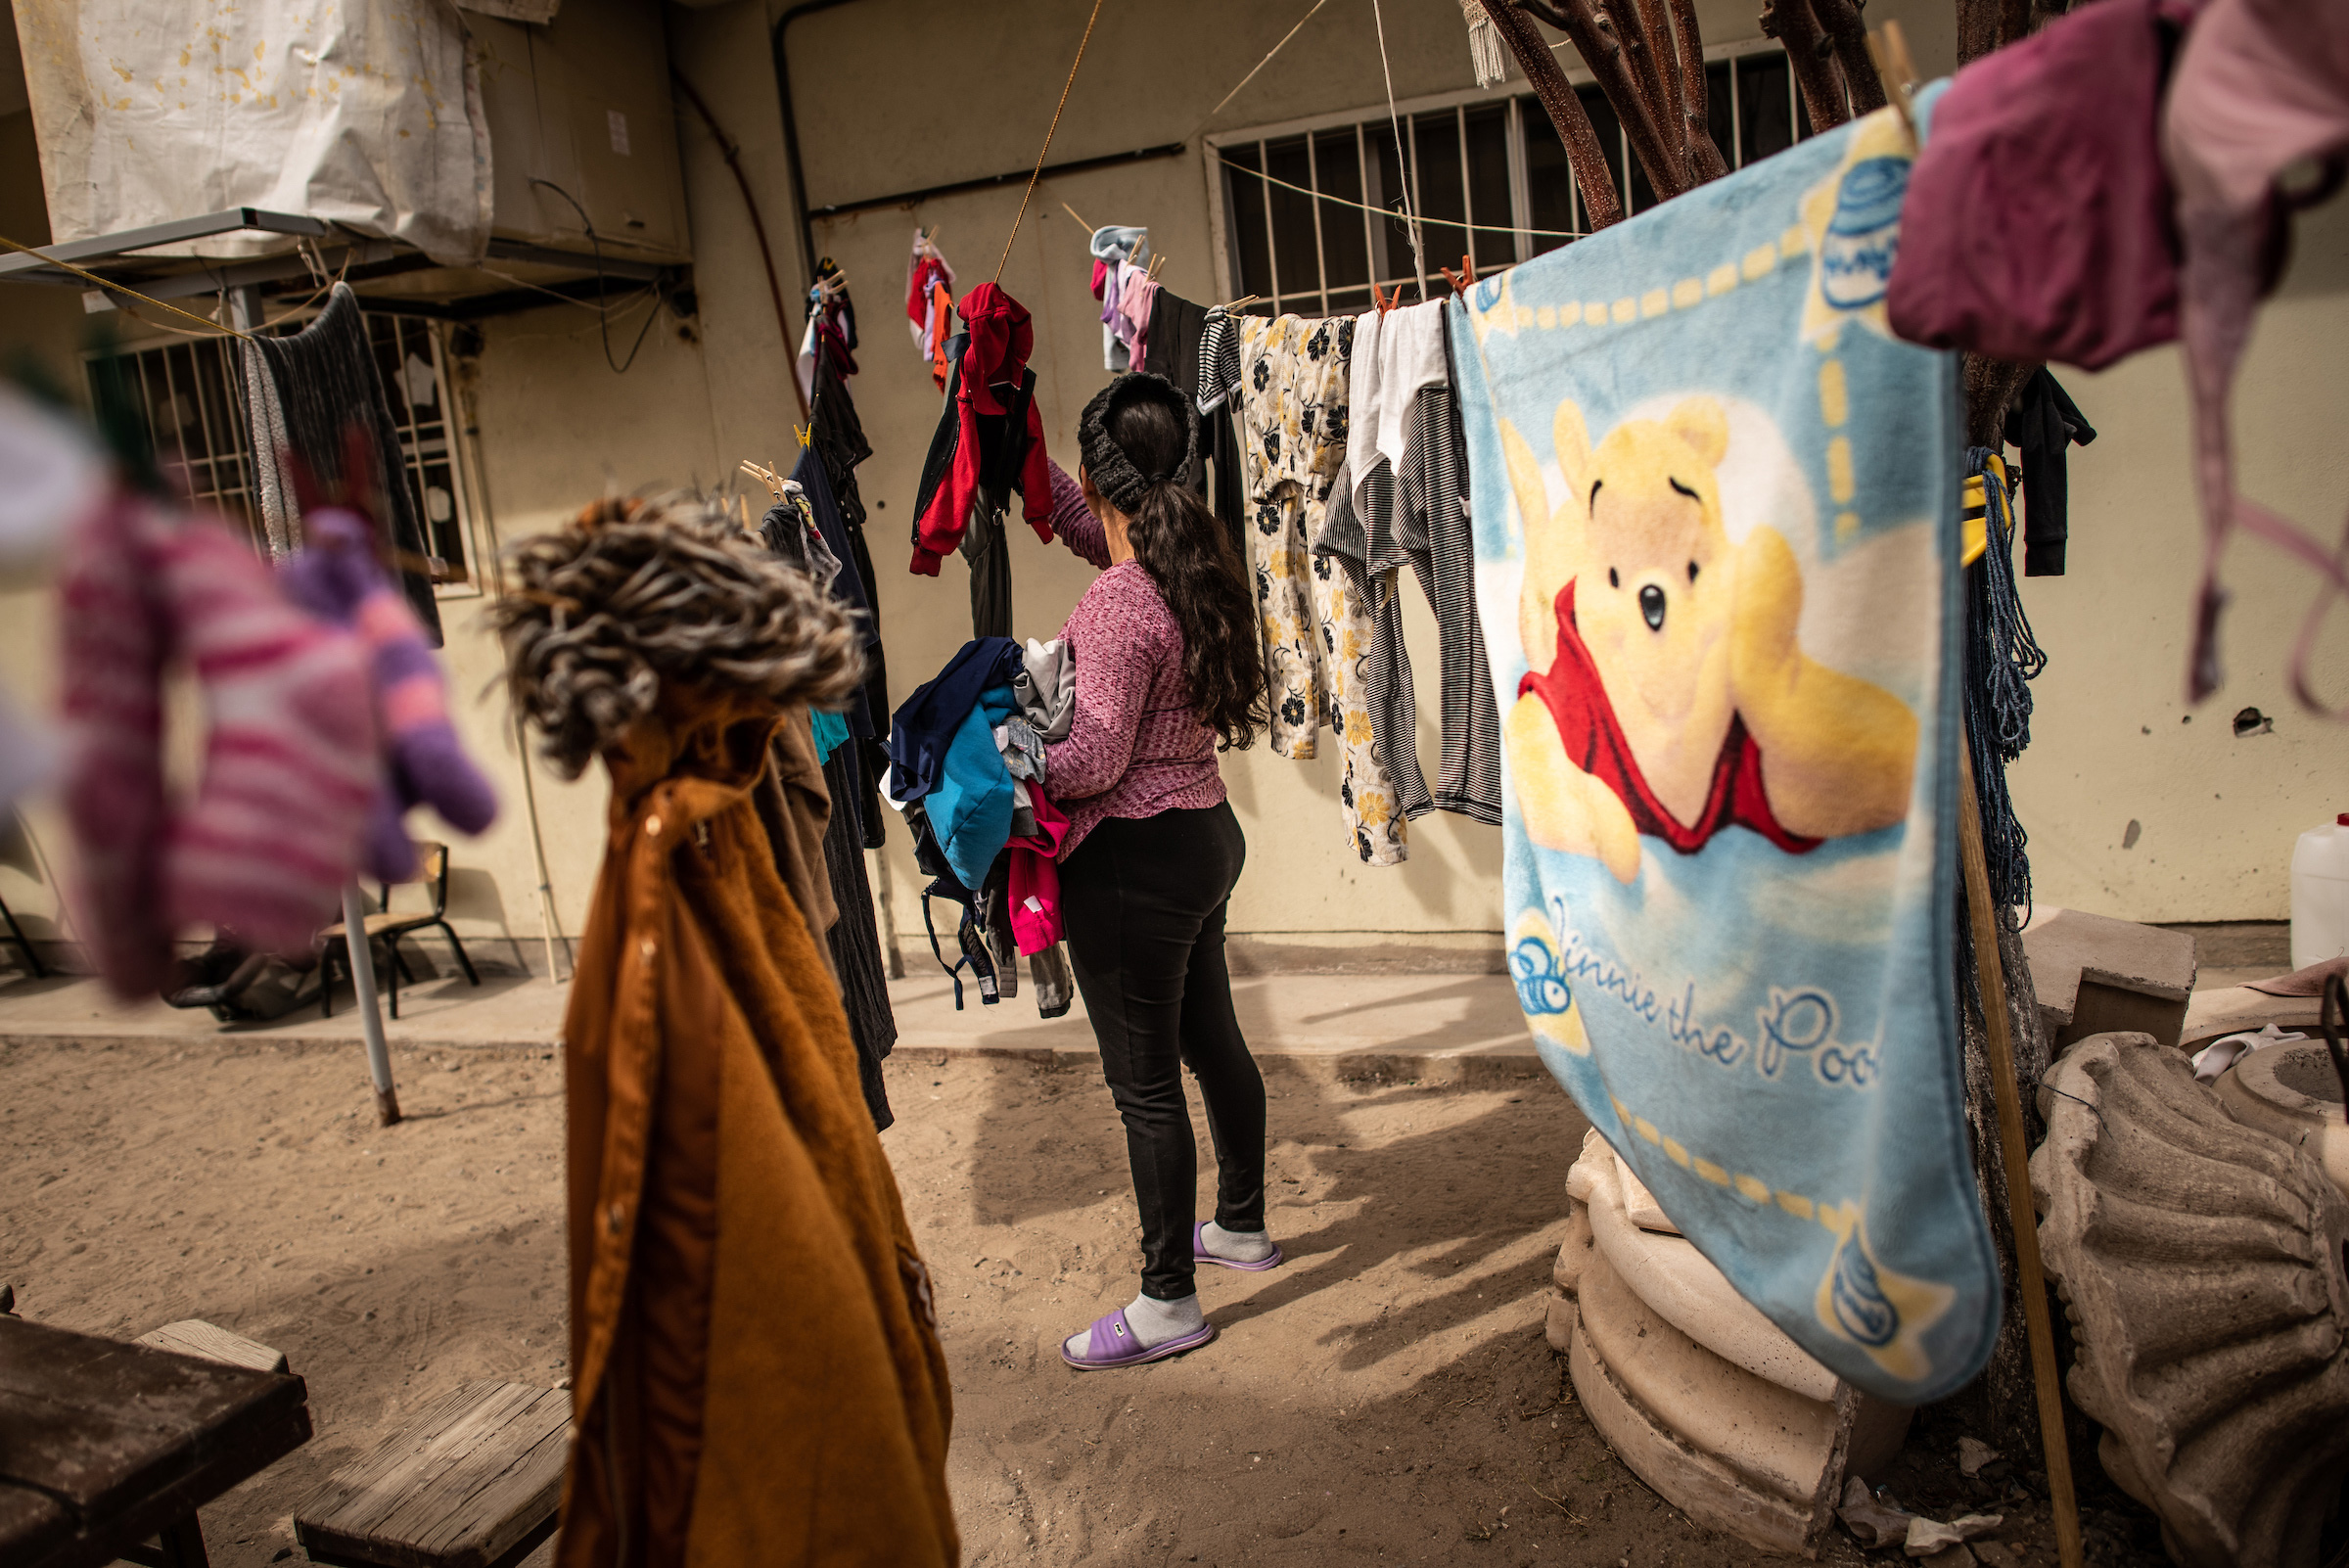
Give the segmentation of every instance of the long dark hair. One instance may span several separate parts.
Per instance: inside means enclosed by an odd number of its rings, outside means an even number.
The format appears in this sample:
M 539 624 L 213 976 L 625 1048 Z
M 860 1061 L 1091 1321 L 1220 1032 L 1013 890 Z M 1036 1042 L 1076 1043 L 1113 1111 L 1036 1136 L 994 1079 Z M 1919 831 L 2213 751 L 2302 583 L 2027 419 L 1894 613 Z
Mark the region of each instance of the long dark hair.
M 1150 576 L 1180 627 L 1183 638 L 1183 672 L 1194 715 L 1217 734 L 1220 749 L 1246 749 L 1269 716 L 1259 620 L 1246 570 L 1225 528 L 1180 477 L 1192 438 L 1182 412 L 1161 396 L 1141 395 L 1120 399 L 1107 415 L 1106 434 L 1147 483 L 1137 507 L 1128 510 L 1128 536 L 1138 562 Z

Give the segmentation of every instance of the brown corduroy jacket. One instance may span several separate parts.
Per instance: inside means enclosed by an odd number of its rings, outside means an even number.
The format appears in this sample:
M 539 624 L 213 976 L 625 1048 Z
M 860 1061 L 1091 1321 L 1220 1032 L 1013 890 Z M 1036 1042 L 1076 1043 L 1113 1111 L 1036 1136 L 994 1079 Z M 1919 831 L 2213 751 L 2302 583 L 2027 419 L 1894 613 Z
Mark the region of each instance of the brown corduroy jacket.
M 565 1023 L 575 1429 L 558 1557 L 561 1568 L 770 1565 L 953 1565 L 959 1545 L 944 1476 L 951 1407 L 927 1271 L 912 1242 L 893 1176 L 863 1102 L 846 1019 L 817 943 L 784 888 L 749 792 L 766 763 L 778 715 L 674 692 L 605 760 L 613 780 L 608 843 Z

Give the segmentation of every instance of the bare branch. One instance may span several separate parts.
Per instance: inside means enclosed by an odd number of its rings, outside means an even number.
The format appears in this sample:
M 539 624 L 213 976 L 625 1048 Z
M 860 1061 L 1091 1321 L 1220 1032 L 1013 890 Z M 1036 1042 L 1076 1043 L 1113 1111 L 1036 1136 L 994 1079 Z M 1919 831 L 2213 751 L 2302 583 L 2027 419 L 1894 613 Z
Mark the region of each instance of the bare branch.
M 1815 132 L 1822 132 L 1850 119 L 1841 77 L 1833 59 L 1833 43 L 1821 29 L 1807 0 L 1765 0 L 1760 19 L 1761 30 L 1783 44 Z
M 1531 22 L 1507 0 L 1479 0 L 1536 91 L 1563 144 L 1593 231 L 1620 222 L 1624 214 L 1606 157 L 1599 147 L 1594 129 L 1582 103 L 1547 44 Z
M 1683 105 L 1692 179 L 1699 184 L 1727 173 L 1726 159 L 1711 133 L 1708 107 L 1708 88 L 1702 42 L 1693 0 L 1669 0 L 1675 34 L 1675 47 L 1683 79 Z
M 1683 83 L 1665 0 L 1635 0 L 1645 68 L 1643 71 L 1655 118 L 1668 150 L 1675 155 L 1684 190 L 1696 184 L 1687 140 Z
M 1629 45 L 1599 0 L 1561 0 L 1555 8 L 1563 30 L 1593 73 L 1600 88 L 1621 120 L 1628 140 L 1660 202 L 1685 191 L 1689 182 L 1658 124 L 1653 100 L 1642 91 L 1640 67 L 1628 56 Z
M 1886 90 L 1868 48 L 1865 24 L 1854 0 L 1811 0 L 1814 15 L 1832 42 L 1849 90 L 1853 115 L 1864 115 L 1881 108 L 1887 103 Z
M 1958 63 L 1962 66 L 2030 33 L 2034 8 L 2030 0 L 1957 0 L 1958 43 Z

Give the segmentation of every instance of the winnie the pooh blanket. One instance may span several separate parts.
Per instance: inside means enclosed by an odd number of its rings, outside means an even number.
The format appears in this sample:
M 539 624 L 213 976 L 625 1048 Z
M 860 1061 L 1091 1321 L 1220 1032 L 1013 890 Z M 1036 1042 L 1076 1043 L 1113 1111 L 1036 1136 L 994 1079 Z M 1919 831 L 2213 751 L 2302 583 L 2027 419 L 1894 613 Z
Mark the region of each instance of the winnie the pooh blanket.
M 1955 872 L 1957 377 L 1951 358 L 1892 339 L 1883 301 L 1913 150 L 1889 109 L 1474 287 L 1451 322 L 1472 471 L 1479 609 L 1504 721 L 1507 945 L 1523 1006 L 1545 1062 L 1693 1243 L 1795 1340 L 1853 1384 L 1904 1405 L 1939 1399 L 1975 1375 L 1996 1338 L 2001 1288 L 1967 1156 L 1952 966 Z

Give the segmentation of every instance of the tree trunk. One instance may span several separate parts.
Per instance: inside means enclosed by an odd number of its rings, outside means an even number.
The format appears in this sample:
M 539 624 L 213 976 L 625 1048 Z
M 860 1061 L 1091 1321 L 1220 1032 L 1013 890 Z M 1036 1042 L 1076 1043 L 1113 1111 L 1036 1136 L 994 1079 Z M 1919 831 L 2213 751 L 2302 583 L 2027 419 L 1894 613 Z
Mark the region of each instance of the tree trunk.
M 1767 0 L 1759 22 L 1763 32 L 1782 42 L 1816 135 L 1850 119 L 1841 75 L 1835 62 L 1832 40 L 1824 33 L 1806 0 Z
M 1670 0 L 1670 16 L 1675 35 L 1675 48 L 1683 80 L 1682 101 L 1692 177 L 1698 184 L 1718 178 L 1727 172 L 1726 160 L 1711 133 L 1708 107 L 1708 87 L 1701 36 L 1692 0 Z
M 1651 99 L 1642 92 L 1640 69 L 1627 56 L 1629 47 L 1612 14 L 1597 0 L 1563 0 L 1557 5 L 1523 3 L 1519 9 L 1531 10 L 1566 32 L 1620 118 L 1627 137 L 1659 201 L 1669 200 L 1688 187 L 1680 161 L 1671 155 Z
M 1957 963 L 1968 1133 L 1977 1184 L 2004 1281 L 2004 1312 L 2000 1337 L 1983 1374 L 1952 1401 L 1967 1411 L 1973 1434 L 2015 1460 L 2019 1468 L 2043 1468 L 2045 1460 L 2026 1325 L 2017 1280 L 2008 1180 L 2028 1180 L 2027 1173 L 2007 1173 L 2003 1160 L 1974 953 L 1961 887 L 1958 893 Z M 1999 920 L 2010 1037 L 2028 1142 L 2035 1147 L 2046 1132 L 2036 1110 L 2037 1085 L 2049 1066 L 2049 1045 L 2021 938 Z M 2062 1321 L 2061 1306 L 2053 1307 L 2054 1318 Z
M 1577 94 L 1533 22 L 1507 0 L 1479 0 L 1525 73 L 1559 135 L 1582 195 L 1590 229 L 1596 231 L 1622 220 L 1623 211 L 1605 155 L 1598 146 L 1594 129 Z
M 1886 89 L 1868 47 L 1866 27 L 1855 0 L 1810 0 L 1814 16 L 1832 43 L 1850 93 L 1852 111 L 1855 116 L 1871 113 L 1887 104 Z

